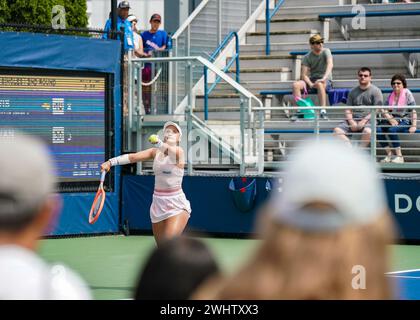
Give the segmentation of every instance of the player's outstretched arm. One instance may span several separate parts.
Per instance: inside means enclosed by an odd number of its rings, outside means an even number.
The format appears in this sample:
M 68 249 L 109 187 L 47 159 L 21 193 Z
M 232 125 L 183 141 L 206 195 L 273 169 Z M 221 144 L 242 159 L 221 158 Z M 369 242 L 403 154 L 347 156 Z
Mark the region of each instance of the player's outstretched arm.
M 155 148 L 151 148 L 146 150 L 145 150 L 135 153 L 121 155 L 117 157 L 112 158 L 105 162 L 101 164 L 101 171 L 105 170 L 109 171 L 112 166 L 120 165 L 124 165 L 137 162 L 153 159 L 156 153 L 156 149 Z

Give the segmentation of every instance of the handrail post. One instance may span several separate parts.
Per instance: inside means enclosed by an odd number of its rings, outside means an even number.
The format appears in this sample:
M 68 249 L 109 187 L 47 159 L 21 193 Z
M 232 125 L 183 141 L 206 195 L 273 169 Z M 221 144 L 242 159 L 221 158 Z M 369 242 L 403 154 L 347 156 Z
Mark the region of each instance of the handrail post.
M 259 128 L 257 133 L 258 145 L 258 161 L 257 165 L 258 169 L 258 174 L 262 174 L 264 171 L 264 123 L 265 111 L 260 110 L 258 115 L 259 117 Z
M 188 86 L 189 90 L 188 95 L 188 103 L 187 108 L 186 108 L 188 113 L 187 122 L 187 153 L 188 157 L 187 164 L 187 169 L 188 175 L 192 175 L 193 174 L 192 157 L 192 144 L 189 138 L 190 134 L 192 130 L 192 65 L 191 61 L 187 61 L 187 70 L 186 78 L 188 82 Z
M 207 121 L 208 119 L 208 82 L 208 70 L 206 66 L 204 68 L 204 120 Z
M 172 114 L 174 109 L 173 106 L 173 95 L 172 97 L 173 91 L 173 83 L 172 79 L 173 71 L 173 64 L 172 62 L 168 62 L 168 85 L 167 89 L 168 99 L 168 114 Z M 173 57 L 173 49 L 169 51 L 168 57 Z
M 373 159 L 376 163 L 376 140 L 377 142 L 376 135 L 376 108 L 372 108 L 370 112 L 371 112 L 371 116 L 370 120 L 371 124 L 371 135 L 370 139 L 371 149 L 371 153 L 372 161 Z
M 315 110 L 315 128 L 314 133 L 316 134 L 316 138 L 317 140 L 319 139 L 320 131 L 319 114 L 319 110 Z
M 178 62 L 173 62 L 173 82 L 174 80 L 172 95 L 173 93 L 172 104 L 172 110 L 175 110 L 177 106 L 178 102 Z M 175 53 L 175 56 L 178 57 L 178 47 L 179 47 L 177 39 L 173 39 L 173 42 L 172 42 Z
M 132 60 L 132 53 L 133 52 L 129 51 L 128 58 L 128 72 L 129 76 L 128 91 L 128 114 L 122 116 L 127 120 L 127 124 L 128 128 L 126 128 L 125 132 L 127 139 L 127 145 L 123 147 L 129 150 L 131 150 L 132 146 L 132 126 L 133 104 L 133 99 L 134 71 Z
M 143 62 L 139 62 L 141 63 L 137 63 L 137 78 L 138 76 L 137 85 L 137 93 L 138 97 L 137 101 L 137 116 L 139 117 L 144 114 L 142 114 L 142 108 L 141 108 L 143 104 L 143 88 L 142 84 L 143 78 L 143 74 L 142 70 Z M 146 111 L 143 107 L 143 110 L 146 114 Z
M 236 82 L 240 83 L 240 71 L 239 56 L 240 52 L 239 45 L 239 38 L 237 32 L 234 32 L 235 39 L 236 43 L 235 47 L 236 55 L 235 54 L 236 60 Z
M 187 28 L 186 39 L 186 48 L 185 52 L 186 56 L 190 56 L 190 52 L 191 46 L 190 42 L 191 40 L 191 31 L 190 24 Z
M 221 0 L 217 0 L 217 43 L 219 43 L 221 42 L 222 26 L 222 17 L 221 19 L 222 13 L 222 9 Z
M 191 109 L 192 107 L 192 86 L 193 88 L 192 81 L 192 65 L 191 61 L 188 61 L 187 64 L 187 82 L 188 80 L 186 87 L 188 91 L 188 105 Z
M 245 175 L 245 123 L 244 125 L 245 117 L 245 111 L 244 100 L 241 94 L 240 103 L 240 175 L 243 176 Z
M 270 55 L 271 48 L 270 47 L 270 10 L 269 8 L 270 0 L 266 0 L 266 9 L 265 13 L 266 23 L 266 55 Z
M 190 138 L 192 130 L 192 110 L 188 105 L 185 111 L 186 111 L 187 115 L 187 174 L 191 176 L 192 174 L 193 176 L 193 161 L 192 156 L 193 158 L 192 149 L 192 142 Z

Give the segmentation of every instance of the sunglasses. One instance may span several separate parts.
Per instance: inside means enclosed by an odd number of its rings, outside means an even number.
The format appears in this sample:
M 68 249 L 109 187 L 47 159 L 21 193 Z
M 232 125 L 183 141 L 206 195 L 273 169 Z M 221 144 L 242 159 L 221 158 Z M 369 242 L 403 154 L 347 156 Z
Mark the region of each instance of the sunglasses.
M 361 79 L 362 77 L 365 78 L 370 77 L 370 75 L 364 74 L 360 74 L 358 75 Z
M 402 85 L 402 82 L 393 82 L 390 84 L 395 85 Z
M 311 45 L 317 44 L 318 45 L 324 43 L 320 41 L 315 41 L 317 42 L 310 42 Z

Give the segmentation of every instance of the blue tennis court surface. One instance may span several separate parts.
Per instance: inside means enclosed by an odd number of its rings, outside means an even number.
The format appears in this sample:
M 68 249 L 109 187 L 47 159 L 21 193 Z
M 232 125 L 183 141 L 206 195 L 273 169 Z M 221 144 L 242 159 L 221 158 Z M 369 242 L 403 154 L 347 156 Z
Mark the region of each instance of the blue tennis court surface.
M 395 282 L 397 286 L 397 290 L 399 291 L 399 299 L 410 300 L 420 300 L 420 269 L 416 269 L 414 270 L 406 270 L 387 273 L 387 276 L 392 278 Z

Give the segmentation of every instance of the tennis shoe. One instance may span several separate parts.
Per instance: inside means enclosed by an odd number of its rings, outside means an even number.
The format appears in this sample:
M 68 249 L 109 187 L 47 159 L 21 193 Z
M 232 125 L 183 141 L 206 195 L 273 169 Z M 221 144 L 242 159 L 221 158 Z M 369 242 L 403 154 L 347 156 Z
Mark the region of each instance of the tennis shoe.
M 398 156 L 396 157 L 390 161 L 393 163 L 404 163 L 404 158 L 402 156 Z
M 379 162 L 383 163 L 390 163 L 392 160 L 391 156 L 387 155 L 387 156 Z

